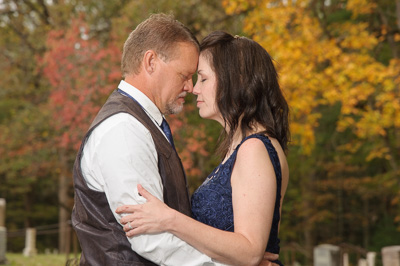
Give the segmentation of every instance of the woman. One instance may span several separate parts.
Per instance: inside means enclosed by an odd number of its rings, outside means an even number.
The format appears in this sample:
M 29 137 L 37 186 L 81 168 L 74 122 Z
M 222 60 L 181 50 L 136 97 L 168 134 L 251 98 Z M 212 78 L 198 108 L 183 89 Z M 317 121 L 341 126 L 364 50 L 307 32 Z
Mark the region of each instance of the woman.
M 257 43 L 247 38 L 235 36 L 222 32 L 213 32 L 202 41 L 198 69 L 198 80 L 192 92 L 197 95 L 197 105 L 201 117 L 216 120 L 224 127 L 225 139 L 220 143 L 219 150 L 223 156 L 223 161 L 208 177 L 192 196 L 192 205 L 193 219 L 170 208 L 139 186 L 139 193 L 147 199 L 146 205 L 124 206 L 117 209 L 119 213 L 134 213 L 121 219 L 128 236 L 132 236 L 145 233 L 157 233 L 167 231 L 174 234 L 207 255 L 219 262 L 232 265 L 258 265 L 261 261 L 265 251 L 278 254 L 279 250 L 278 232 L 280 217 L 280 208 L 288 183 L 289 171 L 285 153 L 289 139 L 288 106 L 279 87 L 276 70 L 268 53 Z M 274 262 L 281 265 L 279 261 Z

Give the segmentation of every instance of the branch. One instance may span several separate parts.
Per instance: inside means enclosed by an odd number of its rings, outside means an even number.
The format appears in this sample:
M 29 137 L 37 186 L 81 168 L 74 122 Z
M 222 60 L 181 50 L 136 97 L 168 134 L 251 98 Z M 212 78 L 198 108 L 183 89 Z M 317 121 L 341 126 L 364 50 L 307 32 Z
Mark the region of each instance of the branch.
M 24 3 L 32 9 L 30 10 L 32 10 L 39 14 L 39 16 L 43 22 L 47 25 L 50 25 L 50 22 L 49 17 L 50 19 L 49 13 L 47 7 L 43 1 L 44 0 L 39 0 L 39 4 L 40 4 L 43 10 L 43 12 L 40 11 L 33 3 L 29 1 L 25 1 Z
M 387 39 L 392 51 L 393 57 L 395 58 L 399 58 L 399 56 L 396 43 L 392 34 L 387 34 Z M 387 29 L 390 29 L 389 21 L 388 20 L 381 8 L 378 7 L 377 10 L 380 18 L 383 25 L 385 25 Z M 400 8 L 400 0 L 397 0 L 395 4 L 399 3 L 399 5 L 395 5 L 399 8 Z M 397 21 L 399 24 L 400 20 L 400 16 L 398 16 L 398 19 Z M 396 14 L 399 15 L 400 15 L 400 14 Z
M 24 34 L 20 31 L 14 26 L 10 22 L 9 26 L 20 38 L 27 47 L 34 53 L 38 52 L 37 51 L 27 39 L 26 35 Z
M 39 4 L 42 6 L 43 12 L 43 16 L 47 25 L 48 25 L 52 24 L 50 22 L 50 14 L 48 9 L 44 1 L 43 0 L 39 0 Z
M 396 0 L 396 15 L 397 19 L 396 20 L 398 29 L 400 30 L 400 0 Z
M 0 55 L 1 55 L 8 60 L 11 65 L 15 65 L 16 66 L 20 69 L 25 70 L 23 71 L 27 71 L 29 69 L 26 66 L 26 64 L 22 64 L 16 61 L 12 58 L 13 57 L 9 55 L 4 51 L 6 50 L 2 50 Z

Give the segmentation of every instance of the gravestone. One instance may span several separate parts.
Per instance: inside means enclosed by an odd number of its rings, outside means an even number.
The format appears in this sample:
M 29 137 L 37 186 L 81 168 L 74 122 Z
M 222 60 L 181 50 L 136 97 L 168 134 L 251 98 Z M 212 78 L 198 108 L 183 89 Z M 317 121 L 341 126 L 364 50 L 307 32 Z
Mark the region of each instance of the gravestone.
M 5 214 L 6 202 L 4 198 L 0 198 L 0 227 L 5 227 Z
M 367 266 L 367 260 L 362 258 L 358 260 L 358 266 Z
M 341 260 L 340 247 L 328 244 L 322 244 L 315 247 L 314 248 L 314 266 L 340 266 L 341 264 Z
M 5 264 L 7 261 L 5 256 L 6 252 L 7 233 L 5 225 L 5 213 L 6 203 L 5 199 L 1 198 L 0 199 L 0 264 Z
M 36 229 L 34 228 L 27 228 L 26 230 L 25 247 L 23 251 L 23 255 L 27 257 L 29 257 L 33 256 L 37 254 L 36 245 Z
M 382 258 L 383 266 L 400 266 L 400 245 L 396 246 L 390 246 L 382 248 L 381 253 L 382 251 Z
M 6 243 L 7 237 L 6 228 L 4 227 L 0 227 L 0 265 L 2 265 L 6 263 L 7 262 L 6 257 Z
M 375 266 L 376 252 L 368 252 L 367 255 L 367 265 L 370 266 Z
M 349 266 L 349 257 L 348 253 L 344 253 L 343 256 L 343 266 Z

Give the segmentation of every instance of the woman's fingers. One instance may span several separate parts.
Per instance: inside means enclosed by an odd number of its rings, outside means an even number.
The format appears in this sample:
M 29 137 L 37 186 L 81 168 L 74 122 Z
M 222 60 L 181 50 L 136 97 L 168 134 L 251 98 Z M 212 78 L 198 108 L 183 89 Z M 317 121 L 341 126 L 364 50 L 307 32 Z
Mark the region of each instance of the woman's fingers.
M 124 231 L 127 232 L 134 229 L 135 227 L 132 226 L 132 222 L 127 222 L 123 227 Z
M 137 206 L 141 206 L 139 205 L 122 205 L 124 206 L 120 206 L 116 209 L 116 213 L 120 214 L 123 213 L 133 213 L 137 210 Z
M 135 221 L 134 221 L 126 223 L 123 227 L 123 229 L 126 233 L 126 236 L 130 237 L 144 233 L 147 233 L 146 228 L 148 228 L 144 225 L 141 226 L 137 225 L 136 225 Z
M 131 237 L 145 233 L 147 232 L 141 227 L 137 227 L 135 228 L 134 228 L 126 232 L 126 236 L 129 237 Z
M 144 197 L 147 201 L 149 201 L 155 198 L 152 194 L 145 189 L 141 184 L 138 184 L 137 187 L 139 194 L 140 195 Z
M 129 222 L 134 221 L 136 217 L 134 214 L 135 213 L 131 214 L 125 216 L 120 219 L 120 223 L 125 225 L 126 224 Z
M 145 233 L 159 233 L 165 231 L 166 219 L 171 215 L 167 215 L 170 213 L 170 208 L 164 203 L 145 189 L 142 185 L 138 184 L 137 187 L 139 195 L 145 198 L 147 202 L 143 204 L 131 205 L 125 205 L 121 206 L 116 209 L 116 213 L 121 214 L 126 214 L 120 219 L 120 223 L 123 225 L 123 230 L 125 231 L 127 236 L 132 236 Z
M 138 206 L 140 206 L 143 204 L 139 204 L 135 205 L 126 205 L 120 206 L 116 209 L 116 213 L 120 214 L 123 213 L 133 213 L 137 210 Z M 155 197 L 149 192 L 140 184 L 138 184 L 137 187 L 139 194 L 144 197 L 147 201 L 148 202 L 158 198 Z

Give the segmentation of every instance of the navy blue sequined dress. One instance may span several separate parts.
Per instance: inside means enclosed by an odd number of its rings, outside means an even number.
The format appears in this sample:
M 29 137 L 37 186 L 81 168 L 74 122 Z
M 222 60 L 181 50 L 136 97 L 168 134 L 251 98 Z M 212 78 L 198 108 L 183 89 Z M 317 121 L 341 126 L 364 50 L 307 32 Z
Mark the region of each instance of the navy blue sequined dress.
M 238 145 L 230 157 L 223 163 L 216 167 L 199 188 L 194 193 L 191 199 L 193 218 L 201 222 L 219 229 L 234 232 L 234 226 L 231 181 L 232 170 L 236 160 L 237 152 L 243 142 L 250 138 L 256 138 L 261 140 L 264 144 L 268 152 L 275 171 L 277 183 L 277 190 L 272 225 L 266 250 L 272 253 L 279 254 L 280 248 L 279 246 L 278 229 L 280 218 L 281 181 L 282 182 L 280 162 L 278 155 L 270 140 L 266 135 L 255 134 L 247 137 Z M 280 265 L 284 265 L 279 261 L 273 261 Z

